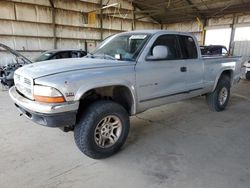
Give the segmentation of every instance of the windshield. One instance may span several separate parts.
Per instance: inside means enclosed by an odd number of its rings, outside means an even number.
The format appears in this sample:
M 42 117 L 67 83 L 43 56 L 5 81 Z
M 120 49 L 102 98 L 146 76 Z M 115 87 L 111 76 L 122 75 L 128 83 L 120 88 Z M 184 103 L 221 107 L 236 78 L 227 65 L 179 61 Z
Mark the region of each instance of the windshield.
M 50 56 L 54 54 L 51 52 L 50 53 L 46 52 L 44 53 L 38 57 L 34 59 L 34 62 L 38 62 L 48 60 L 49 57 L 52 57 Z
M 108 38 L 101 43 L 93 53 L 92 56 L 97 57 L 104 57 L 102 58 L 108 57 L 112 59 L 121 60 L 126 60 L 131 61 L 136 60 L 136 59 L 145 43 L 149 37 L 149 34 L 124 34 L 122 35 L 115 35 Z

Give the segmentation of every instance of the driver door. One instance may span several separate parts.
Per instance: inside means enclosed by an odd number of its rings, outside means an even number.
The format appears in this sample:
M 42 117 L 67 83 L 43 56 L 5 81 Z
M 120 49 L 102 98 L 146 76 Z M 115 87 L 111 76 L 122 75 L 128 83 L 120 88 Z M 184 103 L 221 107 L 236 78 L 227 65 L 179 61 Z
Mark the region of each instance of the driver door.
M 185 98 L 186 84 L 187 77 L 186 70 L 184 66 L 185 64 L 182 58 L 181 51 L 178 39 L 175 35 L 166 34 L 158 37 L 155 41 L 150 49 L 148 56 L 152 55 L 153 48 L 160 45 L 166 46 L 168 50 L 168 54 L 166 58 L 162 59 L 158 59 L 150 60 L 146 58 L 146 61 L 140 62 L 136 65 L 136 79 L 139 102 L 145 109 L 149 104 L 149 107 L 156 106 L 159 104 L 167 103 L 178 98 Z

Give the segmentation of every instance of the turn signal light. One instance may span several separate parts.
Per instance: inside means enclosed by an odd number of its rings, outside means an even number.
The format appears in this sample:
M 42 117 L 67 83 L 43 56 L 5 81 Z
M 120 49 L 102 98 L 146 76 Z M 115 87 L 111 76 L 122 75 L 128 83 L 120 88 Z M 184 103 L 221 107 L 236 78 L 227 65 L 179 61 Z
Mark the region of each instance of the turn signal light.
M 39 102 L 50 103 L 61 103 L 65 102 L 65 101 L 64 97 L 60 96 L 56 97 L 50 97 L 42 96 L 34 95 L 34 99 Z

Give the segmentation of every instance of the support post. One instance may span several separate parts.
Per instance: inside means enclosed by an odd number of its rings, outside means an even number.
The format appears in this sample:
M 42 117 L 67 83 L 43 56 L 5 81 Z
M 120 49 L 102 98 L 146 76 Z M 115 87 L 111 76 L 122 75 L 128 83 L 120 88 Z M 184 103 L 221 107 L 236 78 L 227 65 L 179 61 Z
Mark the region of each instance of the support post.
M 231 25 L 231 29 L 232 29 L 230 38 L 229 51 L 229 52 L 232 56 L 234 52 L 234 44 L 235 30 L 236 30 L 235 25 L 236 24 L 238 23 L 238 15 L 237 17 L 234 13 L 233 18 L 233 23 Z
M 55 15 L 55 9 L 53 0 L 49 0 L 50 4 L 52 8 L 52 20 L 53 34 L 53 40 L 54 46 L 53 44 L 55 50 L 56 48 L 57 50 L 57 41 L 56 30 Z
M 17 16 L 16 11 L 17 13 L 16 9 L 16 5 L 14 1 L 13 5 L 14 3 L 14 14 L 15 20 L 17 20 Z
M 207 19 L 205 19 L 203 23 L 202 34 L 202 45 L 205 45 L 206 33 L 205 26 L 206 28 L 207 23 Z
M 102 41 L 103 39 L 103 0 L 100 0 L 100 35 Z
M 202 32 L 202 41 L 201 41 L 203 46 L 204 44 L 205 46 L 205 37 L 206 33 L 205 28 L 207 20 L 205 18 L 202 22 L 199 18 L 200 17 L 196 17 L 198 24 Z
M 86 39 L 84 42 L 85 50 L 88 54 L 88 45 Z
M 135 30 L 136 28 L 136 21 L 135 17 L 136 19 L 135 11 L 135 7 L 132 3 L 133 8 L 132 13 L 132 30 Z

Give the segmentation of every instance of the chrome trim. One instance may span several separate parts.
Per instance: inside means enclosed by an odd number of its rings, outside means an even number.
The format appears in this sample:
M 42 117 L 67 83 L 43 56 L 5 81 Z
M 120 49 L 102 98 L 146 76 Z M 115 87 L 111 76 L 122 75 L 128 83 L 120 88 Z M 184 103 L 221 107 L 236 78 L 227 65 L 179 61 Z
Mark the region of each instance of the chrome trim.
M 9 90 L 9 94 L 11 98 L 17 105 L 34 112 L 42 113 L 46 114 L 63 113 L 61 112 L 75 111 L 78 109 L 79 105 L 79 101 L 75 101 L 62 103 L 59 104 L 53 103 L 54 104 L 35 102 L 37 101 L 30 100 L 20 95 L 16 90 L 15 86 L 14 86 Z

